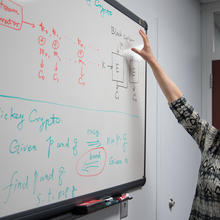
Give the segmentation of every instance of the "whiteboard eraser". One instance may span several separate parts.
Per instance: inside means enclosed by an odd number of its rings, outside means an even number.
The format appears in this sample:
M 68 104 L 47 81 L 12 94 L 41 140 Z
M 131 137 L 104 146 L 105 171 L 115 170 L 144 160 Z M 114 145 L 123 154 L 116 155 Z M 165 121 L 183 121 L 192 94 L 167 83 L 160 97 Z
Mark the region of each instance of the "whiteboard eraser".
M 79 204 L 74 207 L 73 212 L 75 214 L 87 214 L 92 212 L 97 211 L 101 209 L 106 207 L 105 204 L 105 200 L 99 199 L 97 200 L 93 200 Z

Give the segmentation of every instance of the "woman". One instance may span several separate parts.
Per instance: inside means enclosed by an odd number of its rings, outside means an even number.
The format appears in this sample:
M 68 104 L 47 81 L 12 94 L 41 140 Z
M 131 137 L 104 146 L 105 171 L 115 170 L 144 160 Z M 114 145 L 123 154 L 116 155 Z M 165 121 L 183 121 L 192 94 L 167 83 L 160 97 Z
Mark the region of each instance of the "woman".
M 168 101 L 170 107 L 178 121 L 195 140 L 197 143 L 201 152 L 201 162 L 196 190 L 190 215 L 189 220 L 220 220 L 220 132 L 214 127 L 207 122 L 201 119 L 184 97 L 182 93 L 172 80 L 167 76 L 154 57 L 150 46 L 148 38 L 144 31 L 140 30 L 139 32 L 144 42 L 144 46 L 142 50 L 132 48 L 133 51 L 141 56 L 149 64 L 160 87 Z

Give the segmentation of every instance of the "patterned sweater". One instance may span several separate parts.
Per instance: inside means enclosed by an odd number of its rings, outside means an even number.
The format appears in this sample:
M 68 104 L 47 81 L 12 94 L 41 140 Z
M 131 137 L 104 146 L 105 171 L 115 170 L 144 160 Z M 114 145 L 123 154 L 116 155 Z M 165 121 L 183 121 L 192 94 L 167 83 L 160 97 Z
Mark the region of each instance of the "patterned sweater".
M 170 107 L 178 121 L 185 129 L 194 139 L 197 143 L 201 152 L 201 163 L 199 171 L 198 180 L 196 190 L 190 215 L 189 220 L 220 220 L 220 131 L 215 128 L 205 121 L 200 119 L 199 115 L 194 110 L 192 106 L 188 104 L 185 98 L 183 96 L 177 100 L 169 104 Z

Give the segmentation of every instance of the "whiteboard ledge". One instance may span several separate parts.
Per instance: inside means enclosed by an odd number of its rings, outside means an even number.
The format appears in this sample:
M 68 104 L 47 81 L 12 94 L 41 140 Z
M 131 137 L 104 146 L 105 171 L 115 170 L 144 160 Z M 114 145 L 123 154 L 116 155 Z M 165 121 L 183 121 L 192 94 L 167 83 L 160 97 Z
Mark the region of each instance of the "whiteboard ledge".
M 27 211 L 12 215 L 1 218 L 1 220 L 10 220 L 14 219 L 19 220 L 41 220 L 45 219 L 50 220 L 56 220 L 59 216 L 62 220 L 69 219 L 75 219 L 80 217 L 82 216 L 76 216 L 75 214 L 71 213 L 75 205 L 83 202 L 108 196 L 113 196 L 122 194 L 131 190 L 137 189 L 145 185 L 146 181 L 145 175 L 143 178 L 132 182 L 117 186 L 111 188 L 96 192 L 86 195 L 81 196 L 71 199 L 56 203 L 38 208 L 29 210 Z

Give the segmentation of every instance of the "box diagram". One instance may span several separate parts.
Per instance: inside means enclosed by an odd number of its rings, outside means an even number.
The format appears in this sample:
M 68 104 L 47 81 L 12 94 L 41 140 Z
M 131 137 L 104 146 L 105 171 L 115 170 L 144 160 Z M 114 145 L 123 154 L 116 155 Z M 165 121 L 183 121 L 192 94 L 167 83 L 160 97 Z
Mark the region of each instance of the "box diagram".
M 21 30 L 23 22 L 23 10 L 22 6 L 11 0 L 5 1 L 1 0 L 0 5 L 0 25 L 2 25 L 15 30 Z
M 115 95 L 115 99 L 119 99 L 120 97 L 119 87 L 120 88 L 127 89 L 128 87 L 128 80 L 129 82 L 129 83 L 132 87 L 132 97 L 133 101 L 137 101 L 136 88 L 135 83 L 136 85 L 139 81 L 139 62 L 136 60 L 131 56 L 124 56 L 118 53 L 116 53 L 112 52 L 112 80 L 116 82 L 116 88 Z
M 139 79 L 139 62 L 132 57 L 131 57 L 130 62 L 129 61 L 130 65 L 130 66 L 129 70 L 130 68 L 129 74 L 130 72 L 129 76 L 131 84 L 132 83 L 138 83 Z
M 112 58 L 113 66 L 112 70 L 113 72 L 113 77 L 112 75 L 113 81 L 121 82 L 124 82 L 124 60 L 123 56 L 115 53 L 112 53 Z

